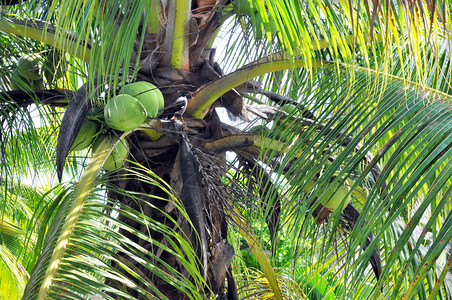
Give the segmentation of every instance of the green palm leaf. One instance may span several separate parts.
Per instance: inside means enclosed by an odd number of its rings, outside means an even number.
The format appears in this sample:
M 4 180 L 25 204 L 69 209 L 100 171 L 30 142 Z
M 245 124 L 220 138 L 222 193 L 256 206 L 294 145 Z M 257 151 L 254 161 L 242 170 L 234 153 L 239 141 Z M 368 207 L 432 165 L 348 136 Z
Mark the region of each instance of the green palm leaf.
M 15 6 L 3 2 L 0 12 L 0 123 L 0 178 L 2 185 L 2 271 L 16 287 L 11 298 L 21 294 L 25 281 L 19 267 L 22 263 L 31 275 L 24 298 L 55 298 L 61 295 L 79 299 L 101 295 L 106 298 L 201 298 L 234 296 L 250 297 L 367 298 L 450 298 L 450 260 L 445 250 L 451 238 L 451 111 L 449 58 L 450 4 L 445 2 L 274 1 L 89 1 L 23 2 Z M 64 137 L 70 124 L 61 117 L 64 109 L 83 84 L 88 91 L 101 90 L 87 97 L 98 110 L 129 81 L 148 80 L 160 89 L 168 106 L 186 92 L 193 96 L 184 116 L 193 115 L 184 126 L 157 118 L 128 135 L 130 166 L 112 174 L 100 173 L 102 162 L 114 148 L 106 142 L 88 163 L 91 151 L 70 153 L 63 175 L 70 188 L 59 188 L 54 177 L 54 157 L 67 156 L 58 152 L 56 134 Z M 185 137 L 200 182 L 203 222 L 190 219 L 178 199 L 189 188 L 180 182 L 179 139 Z M 18 58 L 27 53 L 39 54 L 47 64 L 37 87 L 31 80 L 14 80 Z M 29 178 L 58 186 L 54 191 L 20 190 L 13 182 Z M 212 107 L 224 106 L 230 117 L 241 120 L 224 124 Z M 208 237 L 200 257 L 197 236 Z M 200 273 L 200 258 L 207 265 L 207 280 Z M 339 195 L 347 199 L 334 208 L 330 202 Z M 234 245 L 236 257 L 230 266 L 231 252 L 227 241 Z M 258 131 L 242 132 L 254 125 L 264 125 Z M 120 136 L 105 126 L 99 130 Z M 250 248 L 247 256 L 240 247 Z M 230 160 L 225 151 L 235 153 Z
M 450 153 L 450 120 L 449 116 L 450 105 L 434 97 L 427 101 L 426 95 L 409 89 L 403 81 L 387 81 L 383 78 L 373 80 L 375 86 L 369 86 L 368 81 L 358 79 L 367 76 L 365 72 L 361 75 L 355 71 L 355 83 L 342 83 L 339 89 L 352 91 L 350 93 L 332 94 L 319 94 L 317 103 L 325 103 L 323 115 L 318 115 L 319 122 L 309 126 L 301 126 L 302 122 L 281 123 L 282 129 L 289 125 L 290 133 L 285 139 L 290 146 L 286 148 L 284 157 L 275 156 L 274 148 L 268 147 L 260 159 L 269 166 L 279 166 L 272 177 L 276 181 L 283 176 L 290 182 L 290 186 L 286 186 L 286 203 L 282 203 L 282 211 L 292 214 L 297 205 L 302 213 L 296 217 L 296 222 L 305 225 L 296 230 L 295 237 L 311 239 L 316 230 L 309 221 L 309 216 L 316 215 L 309 207 L 328 195 L 322 194 L 327 186 L 339 180 L 340 176 L 346 176 L 353 180 L 350 186 L 356 188 L 361 185 L 369 192 L 364 203 L 355 202 L 359 206 L 363 206 L 360 220 L 351 235 L 344 278 L 352 276 L 354 283 L 363 282 L 366 267 L 375 242 L 358 259 L 354 258 L 354 254 L 370 232 L 378 232 L 377 238 L 381 238 L 387 227 L 396 221 L 395 216 L 406 216 L 404 221 L 411 224 L 399 238 L 398 243 L 388 250 L 394 252 L 382 262 L 392 266 L 407 243 L 416 225 L 439 226 L 435 229 L 445 234 L 449 229 L 442 223 L 448 219 L 438 222 L 438 216 L 450 210 L 448 201 L 450 182 L 448 160 Z M 332 242 L 338 221 L 339 214 L 332 214 L 337 216 L 326 225 L 329 233 L 321 239 L 326 246 L 325 259 L 328 252 L 333 250 Z M 436 210 L 427 224 L 421 222 L 422 215 L 433 203 Z M 369 160 L 368 153 L 383 140 L 387 140 L 373 159 Z M 421 198 L 422 202 L 413 217 L 406 214 L 411 203 L 418 203 Z M 380 160 L 385 166 L 376 179 L 371 171 Z M 430 183 L 446 193 L 440 193 L 433 190 L 424 195 L 422 188 Z M 447 246 L 447 236 L 443 243 L 435 244 L 436 253 L 444 255 L 443 249 Z M 336 75 L 332 73 L 317 84 L 323 87 Z M 316 181 L 306 196 L 306 185 L 311 179 Z M 349 294 L 355 289 L 363 288 L 355 285 L 350 287 Z M 354 263 L 360 266 L 361 272 L 355 272 Z M 275 199 L 268 198 L 265 203 L 274 203 Z M 383 271 L 383 279 L 389 270 L 388 266 Z M 377 93 L 379 97 L 369 97 L 370 93 Z M 261 150 L 265 150 L 267 146 L 262 142 Z M 412 270 L 414 275 L 422 269 Z M 404 267 L 410 268 L 409 260 Z M 394 293 L 390 286 L 387 292 Z M 412 256 L 418 251 L 413 248 Z M 321 125 L 322 118 L 327 122 Z M 378 281 L 383 285 L 385 279 Z M 371 228 L 368 223 L 374 224 Z M 310 104 L 301 102 L 306 106 Z
M 115 208 L 116 204 L 98 194 L 105 191 L 93 189 L 96 179 L 103 162 L 114 149 L 107 138 L 98 148 L 74 192 L 64 199 L 60 206 L 55 219 L 44 240 L 45 247 L 31 277 L 24 294 L 24 299 L 36 297 L 36 290 L 39 291 L 38 300 L 63 294 L 72 297 L 80 293 L 86 293 L 93 296 L 103 292 L 110 297 L 131 297 L 136 293 L 145 297 L 153 297 L 155 292 L 160 297 L 166 297 L 150 283 L 148 276 L 152 276 L 164 281 L 187 294 L 192 294 L 192 298 L 198 298 L 196 285 L 203 285 L 203 279 L 195 267 L 197 263 L 194 251 L 184 237 L 174 232 L 177 221 L 167 215 L 172 225 L 167 225 L 146 217 L 142 211 L 120 206 Z M 154 255 L 144 246 L 133 240 L 139 238 L 147 242 L 149 246 L 161 249 L 164 253 L 168 252 L 175 255 L 185 266 L 188 273 L 194 276 L 195 285 L 165 262 L 159 255 Z M 166 243 L 160 243 L 146 232 L 142 233 L 113 216 L 118 214 L 127 216 L 129 220 L 142 223 L 149 231 L 164 234 Z M 116 191 L 138 202 L 139 206 L 145 205 L 137 196 L 123 191 Z M 164 188 L 158 181 L 151 181 L 141 174 L 136 173 L 144 182 Z M 113 210 L 112 214 L 107 211 Z

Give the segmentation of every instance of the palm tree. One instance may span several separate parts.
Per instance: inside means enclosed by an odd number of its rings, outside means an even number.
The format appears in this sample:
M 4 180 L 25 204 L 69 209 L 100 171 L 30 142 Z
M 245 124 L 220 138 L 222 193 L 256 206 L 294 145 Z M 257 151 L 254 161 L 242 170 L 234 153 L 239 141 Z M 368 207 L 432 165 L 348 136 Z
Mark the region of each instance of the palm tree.
M 452 237 L 451 200 L 451 123 L 449 49 L 450 14 L 449 2 L 370 2 L 206 0 L 158 1 L 5 1 L 0 1 L 1 61 L 1 151 L 2 213 L 0 225 L 1 256 L 25 266 L 29 279 L 3 260 L 0 271 L 17 287 L 11 297 L 23 294 L 23 299 L 83 298 L 130 299 L 273 298 L 277 299 L 396 298 L 451 298 L 451 254 L 446 250 Z M 129 83 L 137 81 L 151 82 L 164 96 L 166 112 L 181 95 L 191 95 L 183 117 L 169 120 L 157 115 L 131 130 L 116 130 L 106 125 L 104 108 Z M 11 195 L 20 196 L 25 179 L 36 187 L 33 177 L 45 182 L 52 194 L 35 191 L 26 206 L 36 213 L 24 217 L 11 208 Z M 98 124 L 88 136 L 90 148 L 74 151 L 75 141 L 88 121 Z M 127 159 L 108 162 L 126 148 Z M 32 65 L 29 70 L 21 67 L 24 60 Z M 24 72 L 31 70 L 38 75 L 35 79 Z

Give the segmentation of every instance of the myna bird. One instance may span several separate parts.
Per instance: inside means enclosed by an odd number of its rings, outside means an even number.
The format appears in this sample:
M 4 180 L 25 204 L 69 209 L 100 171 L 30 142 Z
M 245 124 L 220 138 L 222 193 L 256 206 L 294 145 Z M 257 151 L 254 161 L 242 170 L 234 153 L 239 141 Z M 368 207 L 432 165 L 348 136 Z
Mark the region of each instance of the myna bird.
M 183 95 L 176 99 L 174 103 L 171 104 L 164 108 L 163 107 L 163 111 L 160 115 L 160 118 L 165 119 L 177 119 L 177 116 L 180 116 L 181 120 L 185 125 L 185 123 L 182 116 L 184 113 L 187 107 L 188 99 L 191 99 L 191 95 L 186 93 L 183 94 Z

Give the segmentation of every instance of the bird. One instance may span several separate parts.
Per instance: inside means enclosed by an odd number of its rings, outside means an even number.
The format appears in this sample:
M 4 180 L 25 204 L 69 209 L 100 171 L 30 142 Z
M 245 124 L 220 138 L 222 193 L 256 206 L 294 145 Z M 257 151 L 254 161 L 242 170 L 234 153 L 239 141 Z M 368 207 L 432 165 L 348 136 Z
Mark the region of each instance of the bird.
M 161 115 L 160 113 L 160 118 L 165 119 L 177 119 L 177 116 L 180 116 L 181 120 L 185 125 L 185 122 L 182 116 L 184 113 L 187 107 L 188 100 L 191 99 L 191 95 L 187 93 L 185 93 L 175 100 L 175 102 L 163 108 Z

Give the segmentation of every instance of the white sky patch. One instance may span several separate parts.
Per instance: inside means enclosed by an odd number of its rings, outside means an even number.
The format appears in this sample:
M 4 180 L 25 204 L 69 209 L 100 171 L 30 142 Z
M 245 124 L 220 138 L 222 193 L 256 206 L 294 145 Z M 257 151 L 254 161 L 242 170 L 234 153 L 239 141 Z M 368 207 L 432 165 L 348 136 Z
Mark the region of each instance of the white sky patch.
M 31 104 L 29 108 L 31 119 L 32 117 L 33 122 L 35 127 L 38 128 L 42 126 L 40 114 L 38 109 L 35 104 Z

